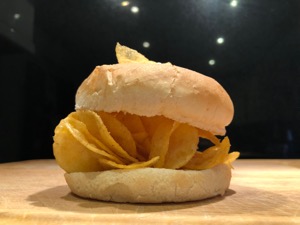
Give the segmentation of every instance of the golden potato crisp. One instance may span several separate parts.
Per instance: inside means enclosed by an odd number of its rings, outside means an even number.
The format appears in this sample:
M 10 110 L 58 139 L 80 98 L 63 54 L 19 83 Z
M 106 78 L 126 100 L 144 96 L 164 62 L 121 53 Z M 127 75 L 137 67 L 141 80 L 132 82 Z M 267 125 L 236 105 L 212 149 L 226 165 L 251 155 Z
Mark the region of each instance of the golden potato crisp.
M 76 139 L 79 142 L 83 145 L 89 150 L 100 155 L 96 157 L 105 157 L 118 163 L 124 163 L 121 158 L 110 152 L 107 152 L 98 147 L 101 142 L 94 137 L 88 132 L 87 128 L 84 123 L 81 122 L 72 118 L 73 117 L 69 117 L 67 118 L 68 122 L 68 128 L 71 133 Z
M 112 169 L 133 169 L 149 167 L 153 166 L 159 159 L 159 157 L 158 156 L 146 161 L 142 162 L 138 162 L 127 165 L 119 164 L 112 161 L 101 158 L 99 158 L 99 162 L 107 167 L 107 168 Z
M 162 168 L 165 162 L 165 158 L 167 153 L 169 149 L 169 145 L 170 137 L 172 133 L 176 128 L 179 124 L 171 120 L 165 120 L 159 125 L 154 133 L 152 138 L 151 141 L 150 149 L 150 153 L 149 157 L 152 158 L 154 157 L 159 156 L 158 162 L 153 166 L 158 168 Z
M 114 154 L 122 158 L 128 162 L 135 162 L 139 161 L 135 158 L 129 155 L 129 153 L 124 150 L 120 145 L 120 144 L 116 142 L 107 129 L 100 116 L 96 113 L 92 111 L 86 110 L 80 110 L 75 112 L 76 114 L 78 119 L 84 123 L 88 124 L 87 126 L 89 130 L 94 131 L 90 133 L 95 133 L 96 137 L 97 138 Z
M 139 156 L 144 158 L 148 158 L 150 151 L 150 137 L 142 121 L 140 116 L 135 115 L 127 113 L 126 114 L 121 112 L 116 114 L 116 118 L 127 127 L 127 128 L 131 133 L 134 140 L 136 144 L 137 150 Z
M 146 57 L 135 50 L 125 46 L 121 45 L 118 42 L 115 49 L 116 53 L 116 56 L 119 64 L 120 63 L 131 63 L 135 62 L 144 63 L 155 63 L 155 62 L 148 60 Z
M 196 152 L 196 153 L 190 161 L 184 166 L 183 167 L 184 169 L 201 170 L 208 169 L 222 163 L 231 163 L 233 159 L 233 158 L 238 155 L 235 153 L 231 156 L 228 159 L 228 154 L 230 147 L 230 143 L 228 137 L 225 137 L 219 145 L 214 146 L 210 147 L 202 152 Z
M 165 157 L 164 168 L 176 169 L 180 168 L 186 164 L 193 156 L 197 150 L 199 140 L 198 133 L 197 129 L 193 127 L 186 124 L 179 124 L 175 130 L 173 132 L 170 137 L 169 145 L 169 149 Z
M 98 112 L 98 114 L 102 120 L 105 126 L 115 141 L 131 156 L 135 158 L 137 157 L 136 145 L 131 133 L 127 128 L 126 126 L 113 116 L 108 113 L 102 112 Z
M 67 172 L 77 172 L 98 171 L 112 169 L 131 169 L 149 167 L 176 169 L 202 170 L 211 168 L 219 164 L 224 163 L 231 167 L 231 163 L 239 157 L 239 152 L 233 152 L 229 154 L 230 144 L 228 137 L 226 137 L 221 141 L 210 132 L 198 129 L 186 124 L 179 123 L 161 116 L 149 117 L 139 116 L 121 112 L 117 113 L 95 112 L 87 110 L 79 110 L 70 114 L 56 127 L 54 138 L 53 151 L 58 164 Z M 214 145 L 201 152 L 197 150 L 199 138 L 209 139 Z
M 62 120 L 56 128 L 55 131 L 54 141 L 53 148 L 54 155 L 59 166 L 68 173 L 73 172 L 83 172 L 96 171 L 103 170 L 97 159 L 96 154 L 90 151 L 73 137 L 69 129 L 70 127 L 66 121 Z

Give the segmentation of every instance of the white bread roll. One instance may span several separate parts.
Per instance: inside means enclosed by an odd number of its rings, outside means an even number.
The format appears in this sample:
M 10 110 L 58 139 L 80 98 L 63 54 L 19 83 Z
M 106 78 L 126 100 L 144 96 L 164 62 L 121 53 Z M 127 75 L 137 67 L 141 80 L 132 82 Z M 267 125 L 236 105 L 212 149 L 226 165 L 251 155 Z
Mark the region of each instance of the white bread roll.
M 147 168 L 128 170 L 121 169 L 119 170 L 111 170 L 100 172 L 80 172 L 65 174 L 65 178 L 73 193 L 81 197 L 95 199 L 104 201 L 142 203 L 182 202 L 199 200 L 208 198 L 219 195 L 223 195 L 229 186 L 231 177 L 231 170 L 229 166 L 222 164 L 210 169 L 201 171 L 187 170 L 189 171 L 181 170 L 151 168 Z
M 196 72 L 167 63 L 163 64 L 157 63 L 128 63 L 121 64 L 97 66 L 88 78 L 82 83 L 77 92 L 76 97 L 76 109 L 87 109 L 96 111 L 115 112 L 121 111 L 142 116 L 149 116 L 162 115 L 166 117 L 179 122 L 188 124 L 201 129 L 206 130 L 218 135 L 223 135 L 227 132 L 225 128 L 232 120 L 234 111 L 232 102 L 228 94 L 218 82 L 211 78 Z
M 142 116 L 152 116 L 161 115 L 182 123 L 187 123 L 198 128 L 209 131 L 215 134 L 222 135 L 226 133 L 225 127 L 230 123 L 233 117 L 233 105 L 229 96 L 219 83 L 213 79 L 193 71 L 175 66 L 169 63 L 164 64 L 156 63 L 130 63 L 121 64 L 97 66 L 91 74 L 80 86 L 76 95 L 76 110 L 87 109 L 96 111 L 115 112 L 121 111 Z M 72 192 L 80 196 L 104 201 L 154 203 L 169 202 L 181 202 L 199 200 L 223 194 L 229 187 L 231 176 L 231 168 L 227 165 L 222 164 L 210 169 L 200 171 L 148 168 L 127 170 L 123 169 L 98 172 L 78 172 L 65 174 L 65 178 Z

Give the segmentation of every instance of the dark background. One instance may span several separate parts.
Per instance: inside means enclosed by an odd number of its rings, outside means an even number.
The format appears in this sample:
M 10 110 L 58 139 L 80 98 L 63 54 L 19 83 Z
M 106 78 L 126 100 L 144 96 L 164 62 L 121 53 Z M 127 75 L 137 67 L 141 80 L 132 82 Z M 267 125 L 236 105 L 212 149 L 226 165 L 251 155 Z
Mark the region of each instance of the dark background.
M 241 152 L 241 158 L 300 158 L 300 12 L 300 0 L 167 0 L 131 0 L 127 1 L 113 0 L 0 0 L 0 94 L 1 98 L 0 125 L 0 162 L 14 161 L 41 158 L 52 158 L 52 141 L 53 131 L 58 122 L 74 109 L 74 97 L 77 88 L 85 77 L 93 70 L 96 65 L 116 63 L 114 51 L 116 41 L 138 50 L 154 61 L 168 62 L 200 72 L 215 78 L 221 83 L 231 96 L 235 106 L 235 118 L 227 130 L 232 143 L 232 149 Z M 218 43 L 218 38 L 223 38 L 223 43 Z M 144 47 L 146 41 L 149 45 Z

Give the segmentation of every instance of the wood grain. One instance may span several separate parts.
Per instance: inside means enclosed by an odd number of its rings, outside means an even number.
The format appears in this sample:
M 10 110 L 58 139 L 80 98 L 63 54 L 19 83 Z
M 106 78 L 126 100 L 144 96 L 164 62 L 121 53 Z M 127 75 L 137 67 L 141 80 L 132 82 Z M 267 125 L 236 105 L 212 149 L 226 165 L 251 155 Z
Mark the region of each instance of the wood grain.
M 56 165 L 54 160 L 35 160 L 0 164 L 0 224 L 39 224 L 43 225 L 54 224 L 174 224 L 294 224 L 300 224 L 300 160 L 239 160 L 235 162 L 231 185 L 225 196 L 202 201 L 177 204 L 121 204 L 87 200 L 77 197 L 70 193 L 63 177 L 63 171 Z

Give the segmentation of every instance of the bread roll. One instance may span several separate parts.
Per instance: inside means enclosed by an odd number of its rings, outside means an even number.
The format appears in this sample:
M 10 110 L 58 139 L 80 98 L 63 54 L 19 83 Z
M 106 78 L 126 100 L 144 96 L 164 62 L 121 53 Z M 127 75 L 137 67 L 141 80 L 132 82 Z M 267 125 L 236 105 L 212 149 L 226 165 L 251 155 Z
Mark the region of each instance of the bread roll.
M 94 111 L 115 112 L 124 112 L 149 117 L 158 115 L 205 130 L 217 135 L 223 135 L 227 132 L 225 127 L 232 121 L 234 111 L 232 102 L 228 94 L 218 82 L 211 78 L 196 72 L 167 63 L 163 64 L 157 63 L 126 63 L 121 64 L 97 66 L 88 78 L 83 81 L 76 94 L 76 110 L 86 109 Z M 231 177 L 231 169 L 229 165 L 222 164 L 209 169 L 200 171 L 192 170 L 178 170 L 159 168 L 126 169 L 110 170 L 98 172 L 82 172 L 66 173 L 65 178 L 72 192 L 82 197 L 106 201 L 140 203 L 181 202 L 199 200 L 219 195 L 223 195 L 229 186 Z
M 198 128 L 209 131 L 217 135 L 224 135 L 226 131 L 225 127 L 232 121 L 234 111 L 232 102 L 228 94 L 218 82 L 211 78 L 196 72 L 167 63 L 163 64 L 157 63 L 129 63 L 125 64 L 121 64 L 97 66 L 88 78 L 82 83 L 77 92 L 76 97 L 76 109 L 86 109 L 98 111 L 113 112 L 117 112 L 121 111 L 142 116 L 149 116 L 162 115 L 173 120 L 191 125 Z
M 204 199 L 219 195 L 223 195 L 229 186 L 231 175 L 231 169 L 226 164 L 222 164 L 210 169 L 201 171 L 189 170 L 179 170 L 152 168 L 147 168 L 128 170 L 121 169 L 117 170 L 111 170 L 100 172 L 80 172 L 65 174 L 65 178 L 73 193 L 82 197 L 105 201 L 139 203 L 151 203 L 174 202 L 184 202 Z

